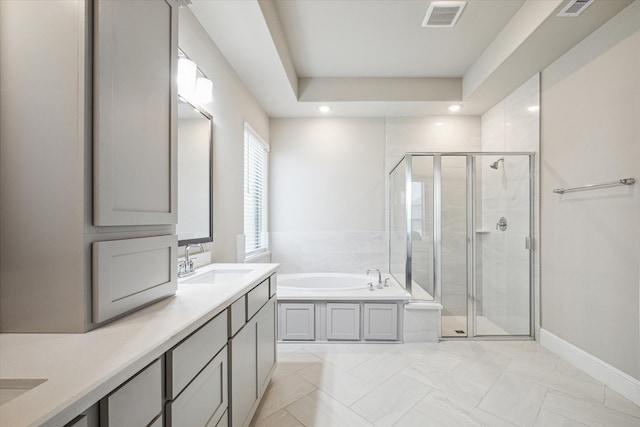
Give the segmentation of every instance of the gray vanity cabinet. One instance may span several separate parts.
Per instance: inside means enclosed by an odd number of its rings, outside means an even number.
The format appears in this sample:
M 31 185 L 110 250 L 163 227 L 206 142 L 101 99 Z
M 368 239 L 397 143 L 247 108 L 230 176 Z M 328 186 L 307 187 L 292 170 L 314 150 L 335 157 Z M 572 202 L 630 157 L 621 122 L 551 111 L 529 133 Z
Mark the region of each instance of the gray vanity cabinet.
M 276 296 L 269 298 L 269 279 L 256 287 L 246 295 L 247 303 L 254 307 L 260 307 L 253 317 L 250 317 L 251 310 L 246 312 L 249 317 L 243 327 L 229 340 L 230 352 L 230 419 L 232 427 L 243 427 L 248 426 L 254 413 L 275 369 L 276 359 Z M 264 299 L 260 302 L 255 298 L 258 294 Z M 264 289 L 268 290 L 264 294 Z
M 2 59 L 0 63 L 0 139 L 2 143 L 0 190 L 1 209 L 0 222 L 0 332 L 78 333 L 87 331 L 122 314 L 175 292 L 177 277 L 171 266 L 176 261 L 177 237 L 175 233 L 176 214 L 175 133 L 176 119 L 177 7 L 173 0 L 124 1 L 102 0 L 70 0 L 62 7 L 59 2 L 0 0 Z M 121 292 L 103 305 L 93 304 L 95 277 L 101 277 Z M 114 247 L 129 254 L 102 259 L 102 264 L 117 267 L 109 278 L 91 262 L 98 253 L 106 254 L 104 242 L 117 242 Z M 146 239 L 160 236 L 170 239 L 161 243 Z M 143 248 L 129 253 L 131 247 Z

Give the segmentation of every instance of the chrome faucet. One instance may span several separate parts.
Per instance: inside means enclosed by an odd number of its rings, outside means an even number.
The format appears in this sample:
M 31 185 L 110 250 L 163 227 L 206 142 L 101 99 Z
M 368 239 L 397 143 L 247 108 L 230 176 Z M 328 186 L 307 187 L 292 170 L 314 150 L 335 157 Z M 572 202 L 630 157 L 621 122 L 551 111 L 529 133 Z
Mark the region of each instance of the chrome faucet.
M 378 289 L 382 289 L 382 282 L 381 273 L 379 269 L 375 268 L 371 269 L 367 269 L 366 274 L 367 275 L 372 272 L 377 272 L 378 278 L 378 283 L 377 287 Z
M 188 243 L 185 248 L 185 255 L 184 260 L 179 262 L 178 267 L 178 277 L 184 277 L 194 273 L 195 269 L 193 261 L 190 257 L 190 251 L 191 247 L 199 247 L 202 253 L 206 252 L 202 244 L 197 244 L 193 245 Z

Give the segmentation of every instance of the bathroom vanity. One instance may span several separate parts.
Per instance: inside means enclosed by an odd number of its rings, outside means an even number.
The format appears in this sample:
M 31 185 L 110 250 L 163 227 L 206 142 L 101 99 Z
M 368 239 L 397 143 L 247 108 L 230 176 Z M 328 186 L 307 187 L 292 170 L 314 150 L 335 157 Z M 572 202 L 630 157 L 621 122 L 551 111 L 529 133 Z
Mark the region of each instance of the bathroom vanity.
M 0 334 L 0 396 L 9 396 L 0 400 L 0 426 L 124 426 L 132 425 L 159 426 L 248 426 L 274 371 L 276 362 L 276 264 L 212 264 L 201 268 L 196 274 L 181 281 L 175 296 L 165 299 L 95 330 L 82 334 Z

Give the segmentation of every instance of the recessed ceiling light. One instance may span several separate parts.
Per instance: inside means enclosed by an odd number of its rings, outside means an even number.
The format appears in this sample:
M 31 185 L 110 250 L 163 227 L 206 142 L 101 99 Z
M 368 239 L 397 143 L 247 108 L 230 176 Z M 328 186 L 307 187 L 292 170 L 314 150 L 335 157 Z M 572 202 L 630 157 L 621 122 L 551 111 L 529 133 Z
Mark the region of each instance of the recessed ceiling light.
M 458 111 L 463 107 L 459 104 L 453 104 L 451 105 L 450 105 L 446 108 L 451 112 L 456 112 Z
M 324 105 L 318 107 L 318 110 L 323 113 L 327 113 L 331 111 L 331 107 Z
M 539 106 L 537 105 L 533 105 L 529 107 L 526 109 L 530 112 L 535 112 L 539 110 Z
M 445 124 L 442 122 L 437 122 L 436 121 L 435 126 L 440 127 L 438 126 L 442 126 Z

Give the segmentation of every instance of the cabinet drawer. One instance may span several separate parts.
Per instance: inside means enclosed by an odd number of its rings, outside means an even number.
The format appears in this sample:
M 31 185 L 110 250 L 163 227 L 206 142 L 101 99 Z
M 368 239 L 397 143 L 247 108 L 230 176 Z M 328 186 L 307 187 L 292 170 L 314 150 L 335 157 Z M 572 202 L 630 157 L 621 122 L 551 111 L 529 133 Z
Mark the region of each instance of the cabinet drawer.
M 198 426 L 216 426 L 218 421 L 223 415 L 227 409 L 228 404 L 227 361 L 227 348 L 225 347 L 195 378 L 174 401 L 167 403 L 167 427 Z
M 99 323 L 107 320 L 163 297 L 174 294 L 177 288 L 177 235 L 98 242 L 93 242 L 93 322 Z
M 246 321 L 246 296 L 242 296 L 231 305 L 229 311 L 229 317 L 230 319 L 229 324 L 229 337 L 234 336 L 244 325 Z
M 167 368 L 166 382 L 167 386 L 167 399 L 174 399 L 184 388 L 202 369 L 227 342 L 227 312 L 223 311 L 175 347 L 167 352 L 166 364 Z
M 253 317 L 259 310 L 269 299 L 269 278 L 257 286 L 250 291 L 247 295 L 247 315 L 246 319 L 247 321 Z
M 277 276 L 278 275 L 274 274 L 269 278 L 270 283 L 269 290 L 270 290 L 269 295 L 270 297 L 274 297 L 272 296 L 276 295 L 277 289 Z
M 102 426 L 147 426 L 162 412 L 162 376 L 160 359 L 156 361 L 137 374 L 113 393 L 101 400 L 100 417 Z

